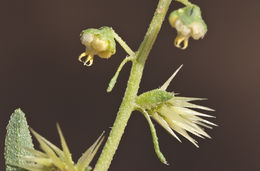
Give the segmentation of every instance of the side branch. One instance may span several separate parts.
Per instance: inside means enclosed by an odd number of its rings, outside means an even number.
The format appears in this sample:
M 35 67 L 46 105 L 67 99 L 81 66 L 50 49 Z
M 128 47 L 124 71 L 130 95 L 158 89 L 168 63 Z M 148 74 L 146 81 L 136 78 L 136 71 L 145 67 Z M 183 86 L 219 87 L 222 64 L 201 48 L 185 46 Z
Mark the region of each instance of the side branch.
M 135 106 L 135 99 L 137 95 L 143 72 L 145 62 L 152 47 L 158 34 L 170 4 L 172 0 L 159 0 L 159 2 L 155 13 L 151 23 L 145 36 L 143 42 L 142 42 L 136 55 L 136 60 L 133 61 L 133 63 L 125 94 L 120 107 L 115 121 L 109 136 L 100 156 L 96 165 L 93 171 L 104 171 L 108 170 L 114 155 L 117 149 L 123 134 L 128 121 Z

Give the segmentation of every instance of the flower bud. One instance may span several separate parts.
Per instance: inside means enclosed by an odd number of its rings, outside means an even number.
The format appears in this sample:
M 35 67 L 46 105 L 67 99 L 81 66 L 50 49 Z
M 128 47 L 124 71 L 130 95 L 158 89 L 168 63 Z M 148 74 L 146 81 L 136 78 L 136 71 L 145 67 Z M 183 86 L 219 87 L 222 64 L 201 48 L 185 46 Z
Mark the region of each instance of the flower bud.
M 177 37 L 176 37 L 174 42 L 175 46 L 182 49 L 186 49 L 188 45 L 188 44 L 189 37 L 191 37 L 196 40 L 197 40 L 204 37 L 207 31 L 207 26 L 202 18 L 201 13 L 201 11 L 199 7 L 195 5 L 190 5 L 183 8 L 181 8 L 172 12 L 169 17 L 169 22 L 171 26 L 177 30 Z M 183 46 L 181 47 L 182 42 Z
M 86 48 L 85 52 L 80 55 L 78 59 L 79 59 L 79 61 L 84 63 L 84 65 L 90 66 L 94 63 L 93 62 L 94 55 L 98 55 L 101 58 L 109 59 L 116 51 L 116 44 L 114 39 L 114 35 L 111 27 L 102 27 L 98 29 L 89 28 L 81 32 L 81 43 L 86 46 Z M 86 60 L 84 61 L 81 59 L 86 56 L 87 56 Z

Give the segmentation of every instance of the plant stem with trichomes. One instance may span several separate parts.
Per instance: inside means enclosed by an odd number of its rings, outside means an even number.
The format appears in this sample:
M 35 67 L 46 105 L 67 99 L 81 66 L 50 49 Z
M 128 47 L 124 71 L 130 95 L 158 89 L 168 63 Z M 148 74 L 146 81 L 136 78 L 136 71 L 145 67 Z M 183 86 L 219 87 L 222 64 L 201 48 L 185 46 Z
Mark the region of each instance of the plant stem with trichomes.
M 159 0 L 159 2 L 153 18 L 147 31 L 145 37 L 136 53 L 136 57 L 133 62 L 130 75 L 124 97 L 123 99 L 116 118 L 109 136 L 100 156 L 96 165 L 93 171 L 104 171 L 108 170 L 114 155 L 118 147 L 120 141 L 123 134 L 128 121 L 134 109 L 135 105 L 135 99 L 137 95 L 143 72 L 146 60 L 159 32 L 170 4 L 172 0 Z

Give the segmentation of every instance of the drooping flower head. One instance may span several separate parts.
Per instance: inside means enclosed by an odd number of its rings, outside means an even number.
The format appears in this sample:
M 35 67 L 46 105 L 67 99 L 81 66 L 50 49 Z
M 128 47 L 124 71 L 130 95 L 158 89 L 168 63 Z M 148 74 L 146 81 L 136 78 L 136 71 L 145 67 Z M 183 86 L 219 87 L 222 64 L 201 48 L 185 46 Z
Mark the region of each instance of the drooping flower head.
M 174 133 L 176 132 L 183 136 L 191 142 L 197 147 L 198 147 L 197 141 L 190 136 L 188 132 L 202 138 L 206 137 L 209 138 L 211 137 L 206 133 L 202 127 L 208 128 L 212 128 L 212 126 L 217 126 L 217 125 L 202 118 L 202 117 L 206 117 L 210 118 L 215 116 L 213 116 L 192 110 L 193 109 L 197 109 L 209 111 L 214 111 L 213 109 L 191 103 L 191 101 L 201 100 L 205 100 L 204 98 L 184 97 L 177 96 L 177 94 L 173 92 L 167 92 L 166 89 L 181 67 L 179 67 L 175 73 L 161 86 L 161 88 L 146 92 L 142 94 L 136 99 L 136 103 L 139 108 L 148 112 L 150 116 L 156 121 L 165 129 L 178 140 L 181 142 L 180 138 Z
M 192 4 L 182 8 L 181 8 L 172 12 L 169 17 L 169 22 L 171 26 L 177 30 L 177 36 L 174 41 L 175 46 L 182 49 L 186 49 L 188 45 L 188 41 L 190 37 L 191 37 L 196 40 L 200 39 L 204 37 L 207 31 L 207 26 L 202 18 L 200 8 L 196 5 Z M 181 46 L 182 42 L 183 44 L 182 48 Z
M 92 146 L 88 149 L 82 155 L 76 164 L 73 162 L 72 157 L 66 142 L 60 128 L 58 124 L 57 123 L 57 127 L 60 138 L 62 149 L 59 148 L 31 129 L 32 134 L 33 134 L 39 143 L 42 150 L 43 151 L 33 150 L 35 149 L 25 148 L 25 149 L 33 155 L 27 156 L 19 156 L 24 160 L 23 164 L 9 163 L 12 165 L 25 169 L 29 171 L 89 171 L 92 169 L 89 165 L 97 151 L 103 140 L 104 139 L 103 134 L 98 138 Z
M 116 51 L 116 45 L 112 28 L 108 27 L 102 27 L 98 29 L 91 28 L 83 31 L 82 32 L 80 36 L 81 36 L 81 42 L 86 48 L 85 52 L 84 52 L 78 57 L 79 61 L 84 63 L 84 65 L 90 66 L 94 63 L 93 62 L 94 55 L 98 55 L 101 58 L 109 59 Z M 82 59 L 84 57 L 87 56 L 84 62 Z

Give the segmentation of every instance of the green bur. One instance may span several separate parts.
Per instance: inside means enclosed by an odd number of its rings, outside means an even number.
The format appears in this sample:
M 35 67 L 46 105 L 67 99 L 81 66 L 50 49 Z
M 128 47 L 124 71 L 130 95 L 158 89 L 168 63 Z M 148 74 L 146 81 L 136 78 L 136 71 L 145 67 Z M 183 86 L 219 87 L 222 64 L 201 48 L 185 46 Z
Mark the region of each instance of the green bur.
M 150 91 L 149 91 L 142 94 L 137 97 L 135 103 L 140 107 L 144 109 L 149 110 L 157 107 L 161 104 L 165 103 L 166 102 L 174 97 L 173 93 L 170 93 L 166 91 L 159 89 L 155 89 Z
M 34 149 L 33 142 L 32 144 L 32 139 L 26 119 L 24 114 L 21 109 L 16 109 L 10 118 L 9 123 L 7 126 L 7 132 L 5 142 L 5 151 L 4 156 L 5 154 L 6 171 L 27 171 L 24 169 L 22 169 L 11 165 L 19 165 L 23 163 L 21 156 L 27 156 L 31 154 L 25 149 L 24 150 L 25 146 L 27 148 Z

